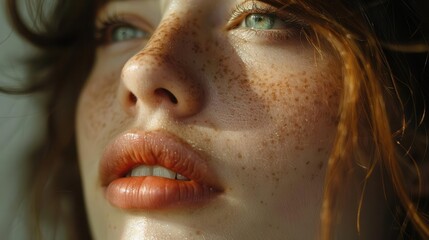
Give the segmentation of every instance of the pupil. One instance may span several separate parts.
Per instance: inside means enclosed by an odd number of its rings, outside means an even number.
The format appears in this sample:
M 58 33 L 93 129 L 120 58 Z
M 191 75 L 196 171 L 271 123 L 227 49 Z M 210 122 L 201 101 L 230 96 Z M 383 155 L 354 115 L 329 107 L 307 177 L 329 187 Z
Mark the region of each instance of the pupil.
M 135 30 L 129 27 L 119 27 L 119 28 L 115 30 L 114 36 L 114 40 L 117 41 L 122 41 L 127 40 L 132 38 L 136 36 Z
M 132 34 L 132 33 L 130 29 L 124 29 L 120 32 L 121 34 L 121 38 L 124 39 L 128 39 Z
M 256 29 L 270 29 L 273 27 L 274 21 L 273 17 L 260 14 L 252 14 L 247 17 L 246 22 L 247 27 L 253 28 Z
M 261 16 L 254 16 L 254 20 L 257 22 L 259 22 L 263 21 L 263 17 Z

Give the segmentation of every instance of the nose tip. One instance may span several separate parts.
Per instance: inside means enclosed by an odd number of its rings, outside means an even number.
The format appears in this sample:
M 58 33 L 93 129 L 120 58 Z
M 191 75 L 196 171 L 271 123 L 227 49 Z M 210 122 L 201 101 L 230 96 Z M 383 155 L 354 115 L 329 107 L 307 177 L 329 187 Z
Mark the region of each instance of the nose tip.
M 204 101 L 204 91 L 198 80 L 192 78 L 192 74 L 187 74 L 185 70 L 176 64 L 173 64 L 167 61 L 159 62 L 159 56 L 155 57 L 148 54 L 130 60 L 123 69 L 122 80 L 123 90 L 122 105 L 128 113 L 134 113 L 142 109 L 150 109 L 152 110 L 160 108 L 166 109 L 171 116 L 178 118 L 182 118 L 194 115 L 200 111 Z

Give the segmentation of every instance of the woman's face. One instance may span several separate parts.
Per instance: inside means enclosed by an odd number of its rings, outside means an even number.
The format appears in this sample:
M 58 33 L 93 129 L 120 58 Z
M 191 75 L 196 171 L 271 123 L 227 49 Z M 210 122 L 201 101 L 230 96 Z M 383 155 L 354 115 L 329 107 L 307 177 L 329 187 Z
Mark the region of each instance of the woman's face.
M 296 19 L 292 13 L 276 15 L 274 8 L 264 2 L 235 0 L 204 1 L 194 0 L 138 0 L 134 1 L 110 1 L 99 13 L 97 35 L 100 41 L 95 65 L 80 97 L 77 118 L 78 150 L 87 210 L 94 239 L 312 239 L 318 234 L 325 169 L 336 131 L 336 117 L 341 89 L 341 69 L 338 61 L 323 43 L 317 50 L 307 39 L 312 37 L 302 19 Z

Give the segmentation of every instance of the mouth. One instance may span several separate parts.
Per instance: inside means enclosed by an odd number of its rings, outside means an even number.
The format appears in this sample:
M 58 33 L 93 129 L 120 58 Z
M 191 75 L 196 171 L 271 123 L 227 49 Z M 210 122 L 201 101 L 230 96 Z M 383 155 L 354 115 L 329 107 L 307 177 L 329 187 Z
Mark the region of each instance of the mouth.
M 219 195 L 222 191 L 217 182 L 213 172 L 209 168 L 207 161 L 188 144 L 176 136 L 160 131 L 147 132 L 137 131 L 123 133 L 107 146 L 100 163 L 100 180 L 107 200 L 116 207 L 124 209 L 160 209 L 181 206 L 197 206 Z

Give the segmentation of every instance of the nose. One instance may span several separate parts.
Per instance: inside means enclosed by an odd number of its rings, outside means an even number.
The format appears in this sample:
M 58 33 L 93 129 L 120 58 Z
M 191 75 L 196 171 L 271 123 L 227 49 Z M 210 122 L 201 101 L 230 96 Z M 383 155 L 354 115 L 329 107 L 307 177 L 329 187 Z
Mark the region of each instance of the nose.
M 191 41 L 196 41 L 195 39 L 187 38 L 180 29 L 180 27 L 173 28 L 160 26 L 145 47 L 128 61 L 122 70 L 120 93 L 121 104 L 127 113 L 131 114 L 135 114 L 140 111 L 153 111 L 161 108 L 169 113 L 168 114 L 176 118 L 184 118 L 192 116 L 198 113 L 201 109 L 204 103 L 204 89 L 197 75 L 193 72 L 190 59 L 195 60 L 196 55 L 187 49 Z

